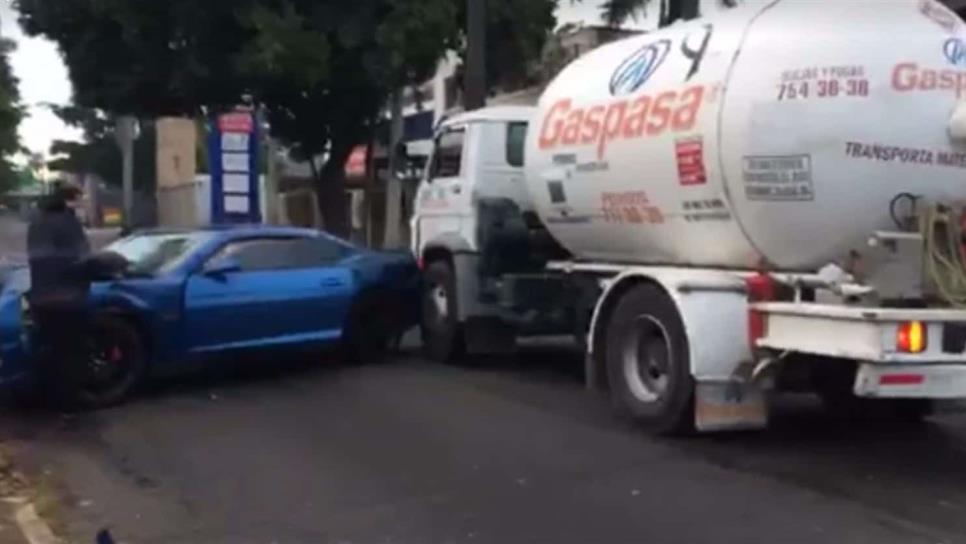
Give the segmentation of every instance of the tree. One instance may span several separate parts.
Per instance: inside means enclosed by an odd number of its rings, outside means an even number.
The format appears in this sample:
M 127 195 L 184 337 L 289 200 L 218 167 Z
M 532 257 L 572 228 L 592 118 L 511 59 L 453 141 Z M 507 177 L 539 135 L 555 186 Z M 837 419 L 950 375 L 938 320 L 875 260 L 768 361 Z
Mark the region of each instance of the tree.
M 342 234 L 347 230 L 342 196 L 343 166 L 352 148 L 368 138 L 392 89 L 427 77 L 447 48 L 460 49 L 464 20 L 459 19 L 466 0 L 233 0 L 172 0 L 161 2 L 126 0 L 18 0 L 26 32 L 45 35 L 60 45 L 74 86 L 77 105 L 115 113 L 145 116 L 210 114 L 234 106 L 244 92 L 251 94 L 266 108 L 273 135 L 312 165 L 320 206 L 329 228 Z M 515 6 L 511 13 L 500 11 L 500 20 L 527 28 L 526 37 L 546 22 L 515 21 L 512 17 L 530 17 L 532 0 L 493 0 L 496 6 Z M 497 56 L 492 62 L 500 67 L 526 62 L 524 58 L 508 59 Z M 534 39 L 508 42 L 519 49 L 527 49 Z M 554 0 L 540 0 L 537 4 L 552 5 Z
M 608 0 L 602 7 L 602 14 L 605 21 L 610 25 L 619 26 L 631 18 L 635 18 L 638 13 L 644 13 L 647 8 L 655 2 L 659 2 L 659 26 L 666 26 L 680 19 L 688 20 L 700 16 L 701 0 Z M 723 7 L 735 7 L 739 0 L 717 0 Z
M 447 47 L 455 45 L 458 27 L 453 24 L 456 11 L 451 0 L 390 0 L 339 1 L 321 5 L 313 0 L 286 0 L 275 10 L 258 4 L 248 14 L 247 22 L 256 33 L 245 57 L 250 63 L 246 65 L 266 106 L 273 131 L 295 152 L 296 158 L 308 160 L 312 168 L 323 214 L 329 227 L 343 233 L 347 232 L 343 194 L 344 166 L 353 147 L 367 140 L 378 121 L 389 94 L 400 86 L 426 79 Z M 296 68 L 305 62 L 313 63 L 307 72 Z M 327 157 L 321 165 L 316 164 L 315 157 Z
M 541 59 L 544 47 L 556 24 L 555 11 L 560 0 L 487 0 L 486 47 L 486 76 L 489 90 L 514 90 L 539 83 L 541 77 L 532 70 L 533 62 Z M 465 25 L 467 0 L 456 0 L 458 7 L 457 20 Z M 461 64 L 456 73 L 458 80 L 462 83 L 463 69 Z M 465 48 L 459 47 L 461 61 L 465 63 Z
M 11 40 L 0 39 L 0 193 L 6 192 L 19 186 L 21 182 L 21 174 L 11 161 L 11 157 L 22 150 L 18 134 L 19 125 L 24 115 L 24 111 L 20 102 L 19 83 L 13 72 L 9 58 L 15 48 L 15 44 Z
M 75 106 L 49 106 L 52 110 L 65 124 L 81 129 L 83 136 L 83 141 L 53 140 L 49 152 L 52 159 L 47 162 L 47 168 L 52 171 L 80 174 L 94 174 L 110 185 L 121 186 L 121 155 L 114 136 L 115 121 L 113 117 L 99 110 Z M 141 136 L 135 143 L 135 154 L 138 159 L 135 163 L 134 188 L 146 192 L 154 188 L 156 175 L 155 166 L 155 136 L 153 125 L 148 119 L 141 123 Z

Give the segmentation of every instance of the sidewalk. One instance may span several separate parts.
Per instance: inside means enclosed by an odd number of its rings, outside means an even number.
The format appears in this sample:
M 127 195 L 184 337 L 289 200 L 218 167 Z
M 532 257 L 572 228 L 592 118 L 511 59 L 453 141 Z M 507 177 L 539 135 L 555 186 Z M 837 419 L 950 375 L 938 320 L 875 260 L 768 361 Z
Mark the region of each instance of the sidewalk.
M 25 538 L 16 521 L 16 514 L 18 505 L 12 504 L 5 502 L 0 502 L 0 543 L 7 544 L 33 544 Z
M 47 522 L 41 518 L 35 505 L 36 498 L 29 482 L 16 470 L 0 445 L 0 544 L 64 544 L 64 541 L 55 536 Z
M 0 543 L 7 544 L 33 544 L 24 537 L 16 518 L 18 510 L 26 504 L 26 500 L 19 498 L 26 493 L 26 483 L 15 471 L 2 451 L 0 451 Z

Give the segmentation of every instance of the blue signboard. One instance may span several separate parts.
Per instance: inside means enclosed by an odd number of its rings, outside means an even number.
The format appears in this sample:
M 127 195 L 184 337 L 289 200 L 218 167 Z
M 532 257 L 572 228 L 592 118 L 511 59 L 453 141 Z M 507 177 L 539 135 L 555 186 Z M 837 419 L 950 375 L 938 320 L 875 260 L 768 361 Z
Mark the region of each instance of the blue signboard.
M 259 187 L 259 128 L 253 112 L 247 111 L 236 111 L 213 117 L 210 123 L 208 144 L 211 180 L 211 223 L 261 223 Z

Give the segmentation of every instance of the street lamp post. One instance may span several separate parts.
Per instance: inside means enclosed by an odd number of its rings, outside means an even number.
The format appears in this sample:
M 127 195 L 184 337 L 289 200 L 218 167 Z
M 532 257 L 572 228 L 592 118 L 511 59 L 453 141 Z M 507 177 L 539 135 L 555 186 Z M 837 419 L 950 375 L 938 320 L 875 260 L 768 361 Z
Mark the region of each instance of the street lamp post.
M 464 102 L 465 110 L 469 111 L 485 107 L 486 99 L 486 0 L 467 0 L 467 58 L 464 89 L 465 93 Z
M 122 156 L 123 163 L 122 170 L 123 205 L 123 224 L 127 227 L 134 227 L 133 211 L 134 205 L 133 190 L 134 162 L 134 142 L 138 135 L 138 126 L 137 119 L 133 116 L 121 116 L 116 119 L 115 134 Z

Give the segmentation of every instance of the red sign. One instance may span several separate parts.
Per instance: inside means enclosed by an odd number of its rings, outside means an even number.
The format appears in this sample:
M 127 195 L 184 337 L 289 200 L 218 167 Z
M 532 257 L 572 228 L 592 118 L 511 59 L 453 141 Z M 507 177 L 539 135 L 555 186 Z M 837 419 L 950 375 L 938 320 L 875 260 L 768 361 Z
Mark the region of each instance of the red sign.
M 705 166 L 703 160 L 703 139 L 699 137 L 676 141 L 676 152 L 679 180 L 680 184 L 684 186 L 697 185 L 702 185 L 707 182 L 707 178 Z
M 254 128 L 253 116 L 249 113 L 240 113 L 236 112 L 222 115 L 218 118 L 219 130 L 223 133 L 252 133 Z
M 360 178 L 366 175 L 367 167 L 367 146 L 362 145 L 354 147 L 347 160 L 345 166 L 345 175 L 350 178 Z

